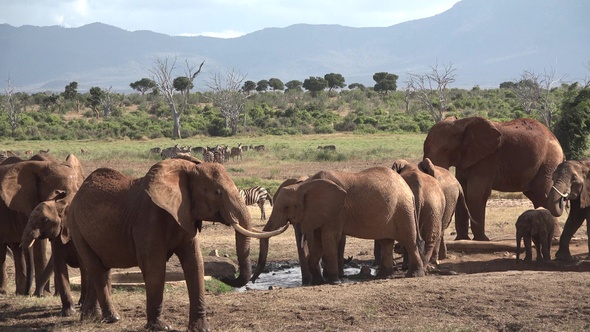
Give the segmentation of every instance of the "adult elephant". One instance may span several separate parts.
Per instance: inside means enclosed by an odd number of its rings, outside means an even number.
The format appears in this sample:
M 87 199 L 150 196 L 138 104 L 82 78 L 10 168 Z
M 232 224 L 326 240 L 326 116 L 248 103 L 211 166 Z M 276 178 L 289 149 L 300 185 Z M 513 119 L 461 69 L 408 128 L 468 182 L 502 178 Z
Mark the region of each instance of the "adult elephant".
M 444 193 L 440 184 L 435 178 L 420 170 L 417 165 L 414 165 L 403 159 L 400 159 L 393 162 L 392 169 L 401 175 L 403 179 L 407 182 L 413 193 L 418 219 L 418 225 L 420 234 L 424 242 L 424 264 L 437 265 L 438 250 L 442 235 L 442 222 L 446 206 Z
M 423 242 L 418 233 L 414 202 L 412 191 L 400 175 L 387 167 L 373 167 L 357 173 L 326 171 L 319 172 L 305 181 L 282 188 L 279 192 L 269 220 L 265 226 L 264 231 L 274 230 L 289 224 L 300 224 L 302 234 L 313 234 L 312 239 L 307 238 L 310 246 L 308 266 L 312 275 L 312 284 L 330 283 L 335 284 L 340 282 L 338 274 L 338 244 L 343 236 L 352 236 L 360 238 L 379 240 L 383 253 L 379 268 L 378 277 L 385 278 L 393 275 L 393 244 L 396 239 L 408 250 L 409 260 L 408 276 L 424 276 L 424 271 L 422 259 L 423 249 Z M 260 253 L 256 273 L 264 269 L 268 252 L 269 240 L 260 240 Z M 319 261 L 324 257 L 324 275 L 319 268 Z
M 557 167 L 552 176 L 553 182 L 548 197 L 548 204 L 547 208 L 553 216 L 559 217 L 563 214 L 566 201 L 570 202 L 570 210 L 562 232 L 560 238 L 558 251 L 556 253 L 556 260 L 573 260 L 569 247 L 571 239 L 586 219 L 587 226 L 587 233 L 590 235 L 590 227 L 588 227 L 588 223 L 590 219 L 590 159 L 584 159 L 582 160 L 569 160 L 562 163 Z M 587 259 L 590 259 L 590 236 L 588 242 L 589 253 Z
M 46 155 L 37 155 L 28 160 L 22 160 L 18 158 L 7 158 L 0 166 L 0 239 L 3 243 L 0 252 L 0 264 L 4 269 L 6 246 L 10 247 L 13 252 L 15 264 L 16 294 L 28 294 L 30 284 L 26 282 L 25 263 L 26 250 L 20 248 L 21 238 L 28 218 L 33 210 L 40 202 L 53 199 L 60 192 L 75 193 L 80 186 L 84 178 L 84 171 L 78 159 L 73 155 L 68 155 L 64 163 Z M 42 273 L 48 262 L 46 250 L 47 240 L 36 242 L 34 248 L 34 262 L 36 283 L 39 284 Z M 6 290 L 6 279 L 0 280 L 0 289 Z M 6 276 L 4 271 L 1 276 Z
M 40 283 L 36 288 L 42 288 L 49 280 L 52 273 L 55 275 L 55 285 L 56 291 L 60 296 L 62 304 L 61 316 L 72 316 L 75 312 L 75 303 L 72 296 L 69 279 L 68 266 L 75 268 L 80 268 L 80 264 L 77 252 L 70 238 L 67 228 L 65 228 L 65 220 L 69 201 L 71 201 L 72 195 L 62 192 L 51 201 L 42 202 L 32 211 L 22 236 L 21 245 L 22 248 L 28 248 L 39 239 L 49 239 L 51 243 L 51 262 L 43 272 Z M 86 293 L 85 287 L 87 287 L 86 274 L 84 269 L 81 269 L 82 287 L 79 303 L 81 303 Z
M 493 122 L 481 117 L 473 117 L 461 119 L 450 117 L 434 125 L 430 130 L 424 142 L 424 157 L 431 159 L 434 164 L 448 169 L 451 165 L 456 167 L 456 176 L 463 188 L 469 210 L 478 224 L 472 226 L 474 240 L 489 240 L 485 233 L 485 207 L 492 190 L 507 192 L 523 192 L 531 201 L 535 207 L 546 207 L 547 203 L 546 195 L 551 187 L 551 175 L 557 166 L 565 160 L 562 149 L 557 139 L 546 126 L 533 119 L 518 119 L 508 122 Z M 467 216 L 457 210 L 457 224 L 467 224 Z
M 437 251 L 438 255 L 437 259 L 445 259 L 447 256 L 447 249 L 444 237 L 444 231 L 448 228 L 457 209 L 469 218 L 463 221 L 470 221 L 472 225 L 476 222 L 472 218 L 466 203 L 462 187 L 454 175 L 448 170 L 442 167 L 434 165 L 429 158 L 425 158 L 418 164 L 418 168 L 423 172 L 430 175 L 439 181 L 445 197 L 445 209 L 442 220 L 442 231 L 440 245 Z M 468 239 L 468 235 L 469 223 L 465 223 L 461 225 L 455 223 L 456 235 L 456 240 L 464 239 Z
M 66 225 L 83 264 L 88 273 L 89 287 L 81 309 L 81 320 L 95 319 L 98 311 L 95 306 L 98 299 L 104 322 L 111 323 L 118 321 L 120 317 L 112 302 L 109 281 L 110 269 L 140 266 L 146 286 L 147 330 L 168 330 L 169 326 L 161 319 L 163 294 L 167 260 L 173 253 L 179 258 L 187 285 L 190 304 L 188 331 L 204 331 L 209 329 L 204 302 L 204 288 L 203 261 L 198 240 L 203 221 L 218 222 L 235 227 L 236 233 L 236 248 L 240 273 L 238 278 L 222 280 L 233 287 L 243 286 L 249 281 L 251 274 L 249 255 L 250 237 L 266 237 L 278 234 L 284 230 L 264 234 L 252 231 L 250 214 L 234 183 L 223 166 L 215 163 L 203 163 L 189 156 L 180 156 L 154 164 L 143 178 L 133 179 L 117 171 L 106 168 L 98 169 L 88 176 L 70 204 Z

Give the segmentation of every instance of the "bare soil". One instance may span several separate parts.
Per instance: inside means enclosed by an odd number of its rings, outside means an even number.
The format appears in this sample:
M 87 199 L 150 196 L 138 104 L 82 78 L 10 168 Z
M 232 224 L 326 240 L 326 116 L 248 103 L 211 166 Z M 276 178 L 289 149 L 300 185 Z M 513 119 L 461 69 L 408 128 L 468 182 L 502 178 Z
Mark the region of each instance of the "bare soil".
M 439 269 L 457 274 L 430 273 L 423 278 L 405 278 L 401 277 L 387 280 L 364 279 L 352 276 L 347 282 L 336 286 L 328 285 L 308 287 L 281 288 L 259 291 L 230 292 L 218 295 L 207 293 L 206 298 L 208 319 L 212 330 L 221 331 L 540 331 L 577 331 L 590 330 L 590 303 L 587 297 L 590 285 L 590 261 L 584 259 L 588 254 L 584 224 L 570 245 L 571 251 L 579 260 L 575 262 L 515 262 L 514 239 L 514 224 L 519 214 L 532 207 L 528 201 L 516 199 L 495 199 L 488 202 L 487 231 L 493 243 L 506 245 L 495 249 L 482 250 L 472 246 L 455 246 L 452 225 L 445 233 L 450 247 L 449 258 L 440 262 Z M 59 317 L 60 298 L 51 296 L 41 298 L 16 296 L 12 294 L 0 295 L 0 331 L 135 331 L 143 329 L 145 322 L 145 292 L 140 288 L 129 290 L 113 289 L 115 304 L 122 317 L 121 321 L 112 325 L 97 323 L 80 323 L 77 317 Z M 185 286 L 172 285 L 165 288 L 164 318 L 175 330 L 186 330 L 188 318 L 188 298 Z M 235 257 L 233 231 L 225 226 L 207 224 L 200 235 L 203 254 L 208 254 L 212 250 Z M 297 257 L 291 228 L 286 233 L 271 239 L 270 258 L 272 262 L 296 262 Z M 348 238 L 345 256 L 352 256 L 355 264 L 370 265 L 372 261 L 372 241 Z M 252 241 L 251 260 L 255 262 L 258 252 L 258 241 Z M 167 264 L 170 271 L 179 271 L 178 263 L 173 259 Z M 294 176 L 311 173 L 303 169 L 292 170 Z M 259 218 L 258 208 L 251 208 L 252 216 Z M 9 277 L 12 281 L 12 262 L 9 258 Z M 558 249 L 555 242 L 551 255 Z M 565 221 L 565 216 L 559 219 L 562 226 Z M 261 222 L 255 226 L 260 227 L 265 223 Z

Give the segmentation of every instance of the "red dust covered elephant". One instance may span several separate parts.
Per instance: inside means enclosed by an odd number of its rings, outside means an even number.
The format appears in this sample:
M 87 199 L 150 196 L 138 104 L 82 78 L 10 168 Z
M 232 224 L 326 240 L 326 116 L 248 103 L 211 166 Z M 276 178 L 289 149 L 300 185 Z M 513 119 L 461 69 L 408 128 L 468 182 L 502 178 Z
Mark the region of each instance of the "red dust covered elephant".
M 468 208 L 477 224 L 472 224 L 472 231 L 475 240 L 489 240 L 485 233 L 485 213 L 486 203 L 492 190 L 504 192 L 523 192 L 531 201 L 535 207 L 547 207 L 547 196 L 552 184 L 551 175 L 558 165 L 566 159 L 558 140 L 547 127 L 533 119 L 523 118 L 505 122 L 494 122 L 481 117 L 473 117 L 461 119 L 450 117 L 432 126 L 424 142 L 424 158 L 430 158 L 434 164 L 448 169 L 451 166 L 455 166 L 457 178 L 463 188 Z M 457 227 L 457 239 L 468 239 L 467 216 L 457 209 L 456 222 Z

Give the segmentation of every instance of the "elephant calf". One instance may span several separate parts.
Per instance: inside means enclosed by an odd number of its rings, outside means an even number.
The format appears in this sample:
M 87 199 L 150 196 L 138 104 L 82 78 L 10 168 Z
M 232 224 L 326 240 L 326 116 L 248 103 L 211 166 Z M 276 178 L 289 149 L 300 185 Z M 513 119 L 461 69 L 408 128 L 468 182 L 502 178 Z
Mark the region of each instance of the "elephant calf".
M 525 211 L 518 218 L 516 222 L 516 239 L 517 249 L 516 260 L 518 263 L 519 259 L 521 241 L 524 237 L 525 252 L 526 250 L 525 261 L 531 261 L 532 257 L 531 240 L 535 244 L 537 256 L 537 261 L 544 260 L 550 260 L 550 249 L 554 231 L 555 217 L 547 210 L 543 208 L 539 208 Z

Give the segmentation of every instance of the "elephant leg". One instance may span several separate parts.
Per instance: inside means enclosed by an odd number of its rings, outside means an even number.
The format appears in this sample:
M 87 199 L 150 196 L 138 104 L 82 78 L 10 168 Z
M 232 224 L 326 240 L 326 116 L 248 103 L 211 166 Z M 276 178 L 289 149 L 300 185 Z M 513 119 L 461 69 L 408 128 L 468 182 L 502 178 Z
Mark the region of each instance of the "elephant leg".
M 344 254 L 346 243 L 346 236 L 342 235 L 340 240 L 338 243 L 338 252 L 337 256 L 338 262 L 338 277 L 341 278 L 345 276 L 344 271 L 344 267 L 345 261 Z
M 552 236 L 547 235 L 547 236 L 542 237 L 540 242 L 542 258 L 543 260 L 547 261 L 551 259 L 550 252 L 552 237 Z
M 486 203 L 491 193 L 491 189 L 487 189 L 483 190 L 479 188 L 473 190 L 467 194 L 467 205 L 474 221 L 471 222 L 471 228 L 473 235 L 473 240 L 480 241 L 489 241 L 489 238 L 485 234 L 485 215 Z M 477 187 L 478 185 L 470 184 L 469 188 Z
M 382 239 L 378 241 L 381 252 L 381 258 L 379 266 L 379 270 L 376 277 L 381 279 L 385 278 L 389 278 L 393 277 L 394 266 L 393 265 L 393 252 L 394 240 L 388 239 Z
M 538 235 L 532 237 L 532 240 L 535 246 L 536 252 L 536 259 L 537 261 L 541 261 L 542 259 L 541 247 L 541 243 L 540 239 Z
M 321 232 L 318 230 L 314 230 L 312 239 L 308 239 L 308 244 L 310 251 L 308 261 L 308 267 L 312 277 L 311 285 L 319 285 L 325 283 L 324 279 L 321 272 L 320 261 L 323 254 L 323 250 L 321 240 Z
M 49 264 L 50 259 L 47 251 L 49 241 L 46 239 L 41 239 L 36 241 L 33 245 L 34 258 L 35 280 L 36 289 L 39 293 L 43 292 L 51 293 L 49 280 L 44 283 L 42 279 L 44 270 L 46 269 Z
M 524 262 L 530 262 L 532 259 L 532 251 L 531 242 L 532 238 L 530 234 L 528 234 L 524 236 L 525 254 Z
M 16 290 L 16 295 L 29 295 L 30 289 L 30 283 L 27 281 L 30 281 L 32 277 L 32 263 L 31 258 L 27 250 L 20 248 L 20 246 L 15 244 L 8 245 L 12 250 L 14 262 L 14 271 Z M 26 271 L 29 269 L 29 272 Z
M 46 267 L 44 268 L 38 281 L 36 284 L 36 289 L 35 287 L 34 295 L 38 297 L 43 297 L 45 292 L 45 286 L 49 281 L 54 272 L 54 254 L 52 251 L 52 254 Z M 57 283 L 56 285 L 56 292 L 57 290 Z
M 309 251 L 308 244 L 308 239 L 313 236 L 312 234 L 306 235 L 302 234 L 300 224 L 295 224 L 293 225 L 295 236 L 296 246 L 298 254 L 300 269 L 301 269 L 302 285 L 311 285 L 312 278 L 308 262 Z
M 110 269 L 104 266 L 99 258 L 92 250 L 85 241 L 82 239 L 75 243 L 77 249 L 84 263 L 84 267 L 88 276 L 88 300 L 85 299 L 81 310 L 81 320 L 93 320 L 97 318 L 96 301 L 99 303 L 102 313 L 102 322 L 109 323 L 115 323 L 121 319 L 112 302 L 110 288 Z
M 559 249 L 556 253 L 556 260 L 573 260 L 569 247 L 571 239 L 576 232 L 582 224 L 586 216 L 584 210 L 590 211 L 590 209 L 580 209 L 579 205 L 579 201 L 571 201 L 572 205 L 570 213 L 566 221 L 560 237 L 559 245 Z
M 323 251 L 323 260 L 324 266 L 323 275 L 327 282 L 331 284 L 340 284 L 339 273 L 339 260 L 342 259 L 338 257 L 340 252 L 339 245 L 343 236 L 340 234 L 335 234 L 328 229 L 323 229 L 321 233 L 321 239 Z M 343 265 L 343 259 L 342 262 Z
M 59 249 L 54 245 L 52 247 L 53 264 L 55 279 L 55 287 L 60 297 L 62 305 L 61 315 L 65 317 L 71 316 L 76 312 L 75 308 L 75 304 L 71 293 L 71 289 L 69 281 L 69 276 L 67 264 L 63 258 L 59 257 L 60 253 Z
M 258 205 L 259 206 L 261 213 L 261 220 L 264 221 L 266 220 L 266 217 L 264 204 L 264 200 L 260 201 L 259 200 Z
M 8 252 L 6 243 L 0 243 L 0 270 L 1 268 L 0 275 L 0 294 L 6 294 L 7 292 L 7 284 L 8 278 L 7 274 L 6 257 Z
M 587 241 L 588 251 L 588 256 L 586 258 L 587 260 L 590 259 L 590 223 L 587 219 L 586 223 L 587 231 Z
M 438 252 L 438 259 L 441 260 L 446 259 L 448 254 L 447 253 L 447 248 L 446 243 L 444 239 L 444 234 L 441 234 L 439 247 Z
M 382 256 L 381 252 L 381 248 L 380 244 L 378 240 L 374 240 L 374 260 L 372 265 L 374 266 L 378 266 L 380 264 L 381 260 L 381 256 Z
M 184 273 L 189 295 L 190 308 L 189 315 L 189 322 L 188 331 L 209 331 L 209 326 L 206 318 L 205 295 L 204 272 L 204 264 L 199 244 L 197 240 L 198 235 L 189 243 L 184 245 L 176 252 L 182 267 Z M 154 293 L 159 290 L 160 301 L 162 300 L 164 280 L 162 280 L 160 289 L 149 290 Z M 165 274 L 165 256 L 161 269 Z M 150 304 L 150 293 L 148 293 L 148 307 Z M 147 328 L 149 329 L 150 321 L 148 315 L 148 324 Z M 158 315 L 156 322 L 161 322 Z M 161 312 L 161 301 L 158 306 Z M 148 289 L 148 285 L 146 281 L 146 293 Z M 156 297 L 159 294 L 151 294 Z M 154 305 L 158 303 L 151 303 Z M 151 257 L 148 259 L 151 261 Z

